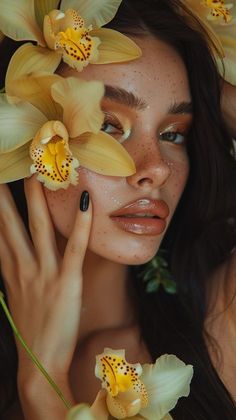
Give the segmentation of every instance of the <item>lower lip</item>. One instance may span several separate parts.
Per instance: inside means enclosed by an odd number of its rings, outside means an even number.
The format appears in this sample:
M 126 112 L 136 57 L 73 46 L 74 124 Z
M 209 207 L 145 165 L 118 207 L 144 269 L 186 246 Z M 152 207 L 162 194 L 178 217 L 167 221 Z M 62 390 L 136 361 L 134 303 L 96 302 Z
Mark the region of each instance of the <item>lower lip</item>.
M 133 233 L 141 235 L 148 235 L 152 236 L 157 235 L 163 233 L 166 227 L 166 221 L 163 219 L 143 217 L 128 217 L 122 216 L 120 217 L 114 216 L 110 218 L 121 227 L 124 231 Z

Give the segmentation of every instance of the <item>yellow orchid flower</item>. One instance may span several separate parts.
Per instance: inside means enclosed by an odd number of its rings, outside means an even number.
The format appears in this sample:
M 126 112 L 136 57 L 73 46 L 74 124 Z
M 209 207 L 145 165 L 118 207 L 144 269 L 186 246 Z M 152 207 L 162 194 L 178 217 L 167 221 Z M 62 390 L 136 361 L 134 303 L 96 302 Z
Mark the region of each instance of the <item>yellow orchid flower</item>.
M 185 0 L 184 2 L 203 23 L 208 31 L 209 35 L 218 43 L 219 48 L 222 52 L 224 69 L 223 70 L 221 58 L 216 57 L 216 58 L 220 73 L 225 79 L 227 81 L 233 85 L 236 85 L 236 0 L 230 0 L 229 2 L 222 0 Z
M 125 351 L 106 348 L 103 353 L 96 357 L 96 363 L 95 374 L 102 382 L 102 386 L 103 390 L 99 392 L 95 401 L 91 407 L 84 404 L 80 404 L 69 410 L 66 420 L 97 420 L 120 419 L 128 419 L 139 420 L 143 419 L 152 420 L 171 420 L 172 418 L 168 411 L 173 409 L 180 397 L 189 395 L 193 369 L 191 365 L 186 365 L 174 355 L 164 355 L 157 359 L 155 364 L 129 364 L 125 359 Z
M 75 186 L 78 182 L 78 173 L 76 169 L 81 165 L 86 168 L 101 174 L 116 176 L 127 176 L 135 173 L 135 166 L 130 156 L 123 147 L 111 136 L 101 131 L 104 115 L 100 107 L 100 102 L 104 93 L 104 86 L 102 82 L 81 80 L 73 77 L 65 79 L 57 75 L 34 75 L 19 78 L 11 85 L 17 98 L 4 94 L 0 94 L 0 184 L 24 178 L 37 172 L 37 179 L 42 182 L 48 189 L 55 190 L 62 188 L 66 188 L 71 184 Z
M 0 31 L 10 38 L 21 41 L 35 41 L 38 46 L 31 45 L 31 49 L 26 51 L 30 54 L 32 50 L 38 57 L 33 68 L 26 65 L 29 71 L 39 71 L 38 66 L 44 67 L 44 71 L 54 72 L 62 59 L 70 66 L 80 71 L 90 63 L 99 64 L 122 62 L 132 60 L 141 56 L 141 50 L 132 40 L 117 31 L 102 27 L 114 17 L 122 0 L 61 0 L 12 0 L 1 0 L 0 15 Z M 28 44 L 19 47 L 24 50 Z M 45 66 L 41 61 L 45 57 Z

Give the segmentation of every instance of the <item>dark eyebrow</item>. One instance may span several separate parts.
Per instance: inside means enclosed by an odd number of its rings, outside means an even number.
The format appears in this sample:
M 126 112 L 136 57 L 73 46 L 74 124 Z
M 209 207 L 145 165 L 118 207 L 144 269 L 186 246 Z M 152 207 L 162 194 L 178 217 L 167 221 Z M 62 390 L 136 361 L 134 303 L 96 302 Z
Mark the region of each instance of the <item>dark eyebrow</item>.
M 183 102 L 185 101 L 178 103 L 174 103 L 169 107 L 168 112 L 170 114 L 175 114 L 173 115 L 180 114 L 192 114 L 193 112 L 193 107 L 191 102 Z
M 148 106 L 144 99 L 137 96 L 133 93 L 119 87 L 109 85 L 105 85 L 105 92 L 104 97 L 120 104 L 122 104 L 134 109 L 141 110 L 145 109 Z M 168 110 L 167 114 L 192 114 L 192 106 L 191 102 L 186 102 L 182 101 L 184 102 L 176 103 L 172 104 Z
M 147 107 L 147 103 L 141 98 L 138 97 L 134 94 L 122 88 L 108 85 L 105 85 L 105 98 L 109 99 L 120 104 L 122 104 L 134 109 L 141 110 L 145 109 Z

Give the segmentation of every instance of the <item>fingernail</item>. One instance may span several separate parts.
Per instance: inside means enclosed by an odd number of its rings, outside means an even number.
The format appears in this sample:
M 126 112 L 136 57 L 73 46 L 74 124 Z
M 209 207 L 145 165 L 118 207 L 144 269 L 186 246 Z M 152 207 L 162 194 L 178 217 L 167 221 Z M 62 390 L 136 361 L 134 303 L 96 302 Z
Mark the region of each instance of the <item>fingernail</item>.
M 89 206 L 89 193 L 87 191 L 83 191 L 82 195 L 81 193 L 80 206 L 80 210 L 84 212 L 87 211 L 87 210 Z

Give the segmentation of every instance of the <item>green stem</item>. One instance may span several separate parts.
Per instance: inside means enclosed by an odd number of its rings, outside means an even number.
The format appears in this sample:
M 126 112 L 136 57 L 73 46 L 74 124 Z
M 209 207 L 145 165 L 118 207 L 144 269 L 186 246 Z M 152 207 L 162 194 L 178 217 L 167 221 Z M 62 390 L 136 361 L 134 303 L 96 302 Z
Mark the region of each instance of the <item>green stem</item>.
M 63 402 L 65 406 L 69 409 L 71 408 L 71 404 L 67 401 L 66 400 L 62 392 L 57 385 L 53 380 L 51 377 L 41 364 L 37 357 L 35 355 L 30 349 L 25 342 L 17 328 L 10 313 L 6 304 L 4 300 L 4 296 L 2 292 L 0 290 L 0 302 L 7 318 L 11 326 L 14 333 L 26 351 L 33 362 L 38 368 L 52 387 L 59 397 Z

